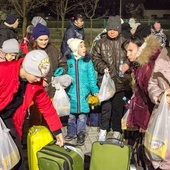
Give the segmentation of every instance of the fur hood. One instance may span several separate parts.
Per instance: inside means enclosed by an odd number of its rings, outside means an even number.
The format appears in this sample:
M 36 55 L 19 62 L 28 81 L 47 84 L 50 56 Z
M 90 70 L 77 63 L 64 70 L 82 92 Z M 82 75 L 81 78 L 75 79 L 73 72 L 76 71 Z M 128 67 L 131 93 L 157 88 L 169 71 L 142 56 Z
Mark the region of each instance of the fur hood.
M 140 55 L 137 57 L 136 62 L 140 65 L 144 65 L 149 62 L 150 58 L 151 60 L 155 60 L 157 57 L 157 53 L 160 52 L 160 43 L 157 39 L 156 36 L 152 35 L 149 35 L 145 40 L 146 45 L 143 50 L 142 50 Z

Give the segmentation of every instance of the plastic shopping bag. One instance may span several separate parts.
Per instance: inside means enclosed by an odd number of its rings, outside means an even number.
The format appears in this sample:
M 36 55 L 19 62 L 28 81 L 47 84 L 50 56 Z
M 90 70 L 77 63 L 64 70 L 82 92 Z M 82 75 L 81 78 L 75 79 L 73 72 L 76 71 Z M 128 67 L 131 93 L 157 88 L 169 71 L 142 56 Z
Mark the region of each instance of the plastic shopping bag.
M 145 133 L 144 144 L 147 153 L 150 158 L 155 161 L 164 160 L 168 159 L 168 154 L 170 151 L 170 132 L 169 134 L 170 126 L 170 106 L 168 106 L 166 98 L 166 93 L 164 93 L 164 94 L 158 107 L 158 108 L 155 113 L 153 113 L 151 117 L 149 122 L 148 127 Z
M 128 129 L 127 124 L 127 120 L 130 110 L 129 112 L 129 108 L 124 115 L 121 120 L 121 126 L 122 130 L 127 130 Z
M 100 88 L 98 98 L 99 96 L 99 101 L 101 102 L 109 100 L 115 93 L 116 92 L 115 85 L 114 81 L 112 80 L 109 73 L 105 73 L 103 77 L 102 83 Z
M 0 169 L 5 170 L 9 170 L 13 168 L 19 161 L 20 159 L 20 155 L 18 149 L 9 132 L 10 131 L 5 125 L 1 118 L 0 119 Z
M 56 89 L 55 94 L 53 100 L 53 105 L 55 108 L 57 112 L 60 117 L 66 116 L 70 114 L 70 101 L 68 96 L 65 91 L 63 87 L 59 84 L 57 88 Z

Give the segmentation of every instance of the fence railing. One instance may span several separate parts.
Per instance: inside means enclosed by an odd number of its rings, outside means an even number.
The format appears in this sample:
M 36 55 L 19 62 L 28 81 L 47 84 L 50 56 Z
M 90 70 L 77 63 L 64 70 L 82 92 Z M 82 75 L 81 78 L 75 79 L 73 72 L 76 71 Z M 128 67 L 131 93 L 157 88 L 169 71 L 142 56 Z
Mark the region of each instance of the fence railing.
M 164 29 L 170 29 L 170 19 L 158 19 L 160 20 L 156 19 L 138 19 L 139 22 L 146 25 L 150 25 L 150 26 L 154 24 L 155 21 L 159 21 Z M 93 26 L 91 27 L 96 28 L 104 28 L 106 27 L 107 19 L 102 19 L 98 20 L 93 20 Z M 57 27 L 60 28 L 61 28 L 61 21 L 57 21 L 59 22 L 52 20 L 54 21 L 49 21 L 51 20 L 47 21 L 48 22 L 48 26 L 52 28 L 53 27 L 59 26 Z M 86 19 L 84 25 L 85 28 L 89 28 L 90 26 L 90 20 L 88 19 Z M 65 28 L 69 26 L 69 20 L 65 20 L 64 26 Z M 124 22 L 128 22 L 130 20 L 128 19 L 124 19 L 123 18 Z

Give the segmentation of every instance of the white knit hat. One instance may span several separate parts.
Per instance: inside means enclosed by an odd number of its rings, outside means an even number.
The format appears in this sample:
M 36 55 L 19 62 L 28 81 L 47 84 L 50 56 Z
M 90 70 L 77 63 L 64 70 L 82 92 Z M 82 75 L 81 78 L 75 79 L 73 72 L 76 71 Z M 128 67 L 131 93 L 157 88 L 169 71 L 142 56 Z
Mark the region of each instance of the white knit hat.
M 40 16 L 37 16 L 33 18 L 31 22 L 34 27 L 39 23 L 40 23 L 45 26 L 47 26 L 47 22 Z
M 76 38 L 72 38 L 68 40 L 67 43 L 72 52 L 75 53 L 77 52 L 79 44 L 82 42 L 85 42 L 83 40 Z
M 33 76 L 43 77 L 47 76 L 48 72 L 49 72 L 50 66 L 49 58 L 46 52 L 42 50 L 34 50 L 28 53 L 27 54 L 24 59 L 22 65 L 25 71 L 30 74 L 35 75 Z
M 17 40 L 13 38 L 11 39 L 9 39 L 3 42 L 2 47 L 2 52 L 7 53 L 19 53 L 19 44 Z

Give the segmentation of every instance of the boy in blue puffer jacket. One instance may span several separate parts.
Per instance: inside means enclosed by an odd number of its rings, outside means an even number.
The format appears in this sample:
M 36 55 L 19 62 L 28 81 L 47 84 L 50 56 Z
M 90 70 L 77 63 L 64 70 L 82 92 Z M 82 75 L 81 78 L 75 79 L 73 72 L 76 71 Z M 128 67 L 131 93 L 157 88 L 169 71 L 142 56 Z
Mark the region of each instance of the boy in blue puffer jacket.
M 90 111 L 89 105 L 87 101 L 89 93 L 90 94 L 92 94 L 96 96 L 98 95 L 99 89 L 97 85 L 97 77 L 95 72 L 94 67 L 89 55 L 87 55 L 86 48 L 83 40 L 81 40 L 76 38 L 72 38 L 67 41 L 69 47 L 72 52 L 71 53 L 67 55 L 68 75 L 70 75 L 73 79 L 72 83 L 71 84 L 66 90 L 69 97 L 71 106 L 70 113 L 68 121 L 67 134 L 65 138 L 66 141 L 70 141 L 75 138 L 77 137 L 77 145 L 83 145 L 85 140 L 86 132 L 86 127 L 87 115 Z

